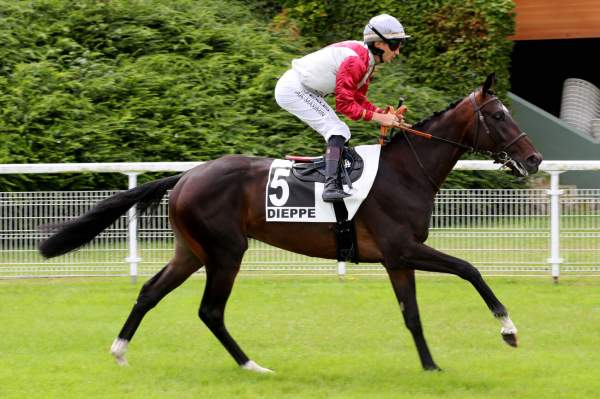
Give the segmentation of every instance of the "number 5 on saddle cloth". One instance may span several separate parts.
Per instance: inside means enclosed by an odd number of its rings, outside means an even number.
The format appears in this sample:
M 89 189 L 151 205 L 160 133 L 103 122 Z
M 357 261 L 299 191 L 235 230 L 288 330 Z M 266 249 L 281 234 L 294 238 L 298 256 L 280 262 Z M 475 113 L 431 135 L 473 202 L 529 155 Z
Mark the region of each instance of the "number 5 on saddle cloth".
M 321 197 L 324 187 L 324 157 L 302 157 L 288 156 L 286 160 L 276 159 L 272 162 L 265 191 L 265 212 L 267 222 L 335 222 L 334 230 L 337 244 L 337 256 L 339 261 L 351 260 L 356 262 L 357 250 L 354 223 L 354 216 L 371 189 L 379 163 L 380 145 L 365 145 L 352 148 L 344 148 L 342 160 L 343 166 L 341 174 L 344 190 L 352 195 L 342 201 L 333 204 L 322 201 Z

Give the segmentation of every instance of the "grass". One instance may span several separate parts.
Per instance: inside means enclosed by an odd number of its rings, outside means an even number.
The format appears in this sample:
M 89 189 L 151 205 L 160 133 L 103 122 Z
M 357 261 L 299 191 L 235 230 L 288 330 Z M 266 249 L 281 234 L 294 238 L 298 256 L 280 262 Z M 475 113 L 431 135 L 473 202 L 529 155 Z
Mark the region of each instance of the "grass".
M 145 319 L 130 347 L 128 368 L 116 367 L 107 351 L 133 303 L 141 284 L 133 285 L 126 279 L 48 279 L 0 281 L 0 398 L 412 398 L 596 398 L 600 389 L 597 368 L 600 361 L 600 279 L 563 279 L 559 285 L 552 285 L 547 278 L 488 278 L 489 283 L 510 311 L 518 330 L 521 347 L 515 350 L 501 342 L 499 327 L 473 288 L 455 277 L 418 277 L 418 294 L 425 331 L 435 360 L 445 371 L 441 373 L 421 372 L 417 354 L 386 278 L 356 276 L 341 283 L 330 277 L 240 277 L 228 305 L 227 324 L 232 334 L 254 361 L 277 372 L 273 375 L 258 375 L 241 370 L 195 315 L 205 281 L 195 276 L 161 302 Z

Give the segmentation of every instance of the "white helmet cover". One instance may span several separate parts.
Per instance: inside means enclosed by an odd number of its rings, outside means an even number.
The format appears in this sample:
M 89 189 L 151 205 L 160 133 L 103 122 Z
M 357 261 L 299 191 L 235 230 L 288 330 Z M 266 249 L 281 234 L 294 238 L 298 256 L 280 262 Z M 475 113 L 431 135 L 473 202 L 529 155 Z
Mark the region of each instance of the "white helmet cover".
M 372 26 L 387 39 L 403 39 L 411 37 L 405 34 L 402 24 L 393 16 L 386 14 L 381 14 L 372 18 L 366 26 L 363 33 L 364 41 L 367 43 L 383 40 L 369 27 Z

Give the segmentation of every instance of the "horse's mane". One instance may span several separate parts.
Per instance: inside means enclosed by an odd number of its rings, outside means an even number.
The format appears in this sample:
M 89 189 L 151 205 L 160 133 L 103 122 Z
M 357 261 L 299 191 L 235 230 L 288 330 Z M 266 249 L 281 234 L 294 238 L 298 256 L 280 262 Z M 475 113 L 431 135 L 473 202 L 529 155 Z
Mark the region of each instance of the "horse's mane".
M 431 115 L 413 124 L 412 127 L 417 130 L 421 130 L 425 131 L 430 123 L 435 120 L 440 116 L 453 109 L 461 102 L 462 102 L 464 98 L 459 98 L 461 99 L 456 100 L 448 105 L 444 110 L 435 112 Z M 397 140 L 403 137 L 405 135 L 394 135 L 393 139 Z M 495 92 L 492 90 L 487 90 L 487 94 L 491 95 L 495 95 Z
M 413 128 L 417 129 L 421 128 L 422 130 L 431 120 L 435 119 L 439 116 L 454 108 L 464 99 L 462 98 L 461 98 L 449 104 L 444 110 L 435 112 L 430 116 L 420 121 L 413 124 Z M 495 92 L 493 90 L 489 89 L 490 90 L 487 90 L 486 94 L 491 95 L 495 95 Z
M 412 125 L 414 129 L 426 131 L 427 127 L 431 121 L 436 120 L 440 116 L 444 114 L 450 110 L 455 108 L 463 99 L 458 99 L 448 105 L 445 109 L 441 111 L 437 111 L 428 117 Z M 402 134 L 395 134 L 392 138 L 393 141 L 401 140 L 405 136 Z
M 439 116 L 444 114 L 448 111 L 456 107 L 463 99 L 462 98 L 460 99 L 455 101 L 449 104 L 445 109 L 441 111 L 437 111 L 428 117 L 412 125 L 416 129 L 423 128 L 432 120 L 435 119 Z

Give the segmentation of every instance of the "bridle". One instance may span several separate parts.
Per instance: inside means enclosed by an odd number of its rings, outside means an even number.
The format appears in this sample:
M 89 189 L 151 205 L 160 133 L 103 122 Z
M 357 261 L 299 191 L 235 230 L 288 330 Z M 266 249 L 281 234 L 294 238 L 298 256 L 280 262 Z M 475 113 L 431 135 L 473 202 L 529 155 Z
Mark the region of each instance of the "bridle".
M 481 109 L 495 101 L 500 101 L 495 95 L 478 105 L 475 96 L 474 91 L 468 95 L 473 108 L 475 119 L 475 137 L 473 146 L 469 146 L 462 143 L 436 136 L 408 127 L 403 127 L 399 128 L 402 132 L 415 158 L 421 169 L 438 192 L 441 188 L 431 177 L 427 172 L 425 168 L 407 135 L 407 132 L 416 135 L 455 146 L 466 150 L 472 153 L 478 153 L 490 157 L 496 162 L 502 164 L 501 168 L 503 167 L 512 166 L 518 169 L 523 175 L 527 175 L 527 171 L 520 166 L 515 160 L 511 158 L 507 151 L 512 146 L 522 139 L 528 136 L 523 132 L 518 136 L 503 144 L 504 138 L 498 130 L 493 129 L 499 138 L 495 138 L 487 123 Z M 497 146 L 502 144 L 501 150 L 495 152 L 484 150 L 479 148 L 479 142 L 481 127 L 483 125 L 485 132 Z
M 508 162 L 513 159 L 508 155 L 507 150 L 519 141 L 527 136 L 527 134 L 523 132 L 509 142 L 504 144 L 498 153 L 485 150 L 479 150 L 478 146 L 480 134 L 480 124 L 484 127 L 486 133 L 496 145 L 502 144 L 504 138 L 500 132 L 495 129 L 494 130 L 501 140 L 496 140 L 492 134 L 485 120 L 482 110 L 485 106 L 495 101 L 501 101 L 495 96 L 489 98 L 480 105 L 477 104 L 474 91 L 469 96 L 469 98 L 474 110 L 476 123 L 475 124 L 475 135 L 474 146 L 469 150 L 472 152 L 477 152 L 491 157 L 496 161 L 501 161 Z

